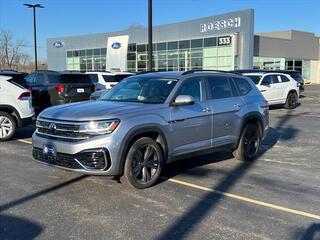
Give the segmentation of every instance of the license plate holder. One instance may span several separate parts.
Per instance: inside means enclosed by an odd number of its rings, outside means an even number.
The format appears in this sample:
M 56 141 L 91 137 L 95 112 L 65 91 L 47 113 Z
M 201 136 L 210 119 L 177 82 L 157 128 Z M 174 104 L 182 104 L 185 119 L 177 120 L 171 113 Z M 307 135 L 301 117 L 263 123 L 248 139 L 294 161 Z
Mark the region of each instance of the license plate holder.
M 85 92 L 83 88 L 78 88 L 77 91 L 77 93 L 84 93 Z

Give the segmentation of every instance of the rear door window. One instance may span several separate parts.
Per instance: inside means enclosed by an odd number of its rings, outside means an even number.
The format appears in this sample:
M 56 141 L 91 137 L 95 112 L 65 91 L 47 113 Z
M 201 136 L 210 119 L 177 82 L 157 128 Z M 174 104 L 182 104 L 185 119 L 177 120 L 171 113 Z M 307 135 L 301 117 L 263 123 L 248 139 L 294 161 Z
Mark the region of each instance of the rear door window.
M 26 77 L 26 81 L 28 85 L 34 85 L 35 83 L 35 74 L 33 73 L 34 74 L 30 74 Z
M 208 77 L 209 97 L 211 99 L 218 99 L 229 98 L 233 97 L 232 87 L 231 86 L 230 79 L 226 77 L 215 76 L 213 77 Z
M 45 75 L 42 73 L 38 73 L 40 74 L 37 74 L 34 83 L 35 81 L 35 85 L 43 85 L 45 79 Z
M 246 95 L 250 92 L 252 88 L 250 84 L 249 85 L 248 81 L 242 78 L 233 78 L 238 90 L 239 94 L 242 96 Z
M 279 79 L 280 77 L 280 79 L 282 83 L 285 82 L 289 82 L 290 81 L 286 76 L 282 75 L 278 76 Z

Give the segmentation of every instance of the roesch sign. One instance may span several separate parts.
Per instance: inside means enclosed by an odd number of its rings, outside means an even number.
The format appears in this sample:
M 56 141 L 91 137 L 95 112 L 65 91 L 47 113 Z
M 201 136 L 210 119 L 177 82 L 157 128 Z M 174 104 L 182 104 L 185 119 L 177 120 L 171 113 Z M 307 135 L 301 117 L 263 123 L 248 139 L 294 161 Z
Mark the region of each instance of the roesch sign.
M 235 17 L 237 18 L 232 18 L 210 22 L 202 24 L 200 24 L 200 32 L 202 32 L 216 31 L 231 28 L 237 28 L 241 26 L 241 18 L 239 17 Z

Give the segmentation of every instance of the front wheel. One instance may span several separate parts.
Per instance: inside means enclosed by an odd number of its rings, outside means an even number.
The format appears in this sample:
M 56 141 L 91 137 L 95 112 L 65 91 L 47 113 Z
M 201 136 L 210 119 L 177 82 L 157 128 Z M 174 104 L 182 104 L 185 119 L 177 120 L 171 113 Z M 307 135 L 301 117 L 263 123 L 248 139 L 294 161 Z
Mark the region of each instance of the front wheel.
M 161 148 L 158 143 L 151 138 L 147 137 L 142 137 L 133 143 L 128 152 L 126 159 L 124 170 L 124 180 L 130 185 L 136 188 L 141 189 L 147 188 L 153 185 L 158 179 L 161 173 L 163 162 L 163 154 Z
M 242 133 L 238 146 L 234 151 L 233 153 L 236 159 L 242 161 L 252 161 L 256 158 L 261 142 L 261 134 L 259 129 L 257 125 L 255 124 L 250 123 L 245 126 L 245 127 Z
M 17 126 L 16 122 L 13 116 L 5 112 L 0 112 L 0 141 L 5 141 L 10 139 L 14 134 L 16 130 L 16 126 Z
M 298 96 L 296 92 L 290 92 L 287 97 L 284 107 L 287 109 L 294 109 L 296 106 L 298 100 Z

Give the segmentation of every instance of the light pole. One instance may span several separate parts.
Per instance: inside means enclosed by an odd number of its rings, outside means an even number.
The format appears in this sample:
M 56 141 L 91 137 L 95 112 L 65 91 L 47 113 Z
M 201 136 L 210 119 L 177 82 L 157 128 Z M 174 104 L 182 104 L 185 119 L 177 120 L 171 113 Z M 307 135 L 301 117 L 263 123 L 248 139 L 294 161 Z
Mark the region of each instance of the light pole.
M 25 4 L 23 5 L 29 8 L 32 8 L 33 10 L 33 17 L 34 33 L 34 45 L 35 61 L 35 70 L 39 69 L 38 68 L 37 63 L 37 47 L 36 30 L 36 8 L 43 8 L 45 7 L 40 4 Z
M 152 29 L 152 0 L 148 0 L 148 71 L 152 71 L 153 69 L 152 62 L 153 64 L 152 58 L 153 54 L 153 50 Z

